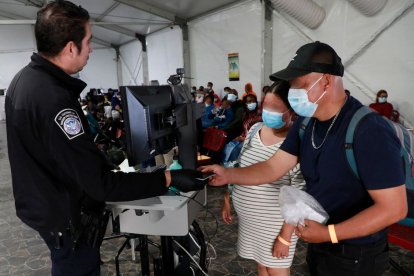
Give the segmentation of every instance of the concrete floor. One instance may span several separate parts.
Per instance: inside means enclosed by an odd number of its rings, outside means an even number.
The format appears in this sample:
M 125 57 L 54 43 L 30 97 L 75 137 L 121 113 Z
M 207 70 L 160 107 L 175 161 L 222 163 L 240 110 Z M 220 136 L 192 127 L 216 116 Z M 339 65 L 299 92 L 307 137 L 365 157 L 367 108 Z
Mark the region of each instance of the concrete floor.
M 24 224 L 16 217 L 11 184 L 10 169 L 7 152 L 5 121 L 0 121 L 0 211 L 0 257 L 0 275 L 50 275 L 50 264 L 49 251 L 37 233 Z M 221 207 L 221 200 L 223 192 L 223 188 L 209 188 L 208 208 L 212 214 L 204 211 L 200 213 L 198 221 L 206 235 L 210 237 L 218 257 L 210 262 L 209 275 L 213 276 L 230 275 L 257 275 L 255 263 L 249 260 L 242 259 L 236 255 L 237 227 L 237 217 L 232 225 L 224 225 L 219 217 L 219 211 Z M 101 251 L 103 264 L 101 268 L 102 275 L 115 275 L 115 265 L 114 258 L 118 249 L 122 243 L 122 239 L 104 241 Z M 139 252 L 137 252 L 137 261 L 131 261 L 131 251 L 126 249 L 120 258 L 121 275 L 140 275 Z M 396 261 L 414 276 L 414 253 L 391 246 L 391 255 Z M 292 275 L 309 275 L 305 261 L 306 244 L 300 242 L 297 248 L 292 269 Z M 150 245 L 150 260 L 159 255 L 159 251 Z M 385 275 L 399 275 L 394 269 L 390 268 Z M 218 218 L 218 228 L 215 236 L 216 224 L 213 214 Z M 150 237 L 153 241 L 158 242 L 157 237 Z

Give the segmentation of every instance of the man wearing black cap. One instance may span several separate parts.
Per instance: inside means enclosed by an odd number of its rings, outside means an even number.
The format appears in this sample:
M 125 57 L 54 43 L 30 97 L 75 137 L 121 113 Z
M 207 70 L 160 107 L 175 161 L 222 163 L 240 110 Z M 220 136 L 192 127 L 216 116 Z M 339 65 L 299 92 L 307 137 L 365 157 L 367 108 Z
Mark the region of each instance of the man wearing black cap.
M 380 275 L 388 268 L 388 246 L 385 228 L 405 217 L 407 212 L 405 181 L 398 139 L 381 117 L 374 114 L 366 117 L 360 124 L 355 132 L 353 148 L 358 169 L 359 179 L 354 175 L 349 166 L 345 157 L 344 141 L 347 128 L 353 115 L 362 105 L 359 101 L 345 94 L 342 79 L 344 69 L 341 60 L 334 50 L 328 45 L 317 41 L 300 47 L 286 69 L 270 75 L 272 81 L 288 81 L 291 86 L 288 97 L 292 108 L 300 116 L 290 130 L 289 134 L 277 153 L 269 160 L 249 167 L 233 169 L 224 169 L 218 166 L 207 166 L 202 171 L 213 171 L 216 175 L 209 184 L 216 186 L 231 183 L 242 185 L 254 185 L 271 182 L 285 174 L 299 162 L 307 185 L 307 191 L 322 205 L 329 215 L 328 226 L 305 219 L 305 227 L 298 225 L 295 232 L 298 236 L 309 243 L 307 261 L 312 275 Z M 306 117 L 312 117 L 306 127 L 302 123 Z

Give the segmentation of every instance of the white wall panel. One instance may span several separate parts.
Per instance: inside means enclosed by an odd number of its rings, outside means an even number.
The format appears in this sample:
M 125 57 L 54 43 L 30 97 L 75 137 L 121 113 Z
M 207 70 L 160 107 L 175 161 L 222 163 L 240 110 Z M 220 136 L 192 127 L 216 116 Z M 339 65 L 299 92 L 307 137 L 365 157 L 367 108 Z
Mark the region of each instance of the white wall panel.
M 212 81 L 216 92 L 221 94 L 224 87 L 227 86 L 237 89 L 241 95 L 244 91 L 244 85 L 248 82 L 252 82 L 255 93 L 261 94 L 260 80 L 261 68 L 261 6 L 260 1 L 247 1 L 218 12 L 210 16 L 191 21 L 189 25 L 190 37 L 191 75 L 194 79 L 192 81 L 192 85 L 200 86 L 201 85 L 206 86 L 208 81 Z M 240 81 L 229 81 L 228 74 L 228 53 L 233 53 L 235 52 L 239 53 Z
M 365 16 L 353 7 L 349 2 L 341 0 L 313 0 L 325 9 L 326 17 L 323 23 L 315 30 L 308 29 L 292 18 L 288 17 L 288 22 L 279 13 L 274 13 L 273 34 L 273 70 L 277 71 L 286 67 L 298 48 L 308 42 L 318 40 L 329 44 L 333 46 L 346 65 L 344 82 L 345 88 L 350 90 L 351 94 L 366 104 L 370 103 L 379 89 L 385 89 L 389 91 L 389 99 L 411 123 L 414 123 L 414 98 L 409 93 L 412 89 L 412 85 L 408 80 L 414 73 L 414 55 L 411 49 L 414 42 L 414 36 L 410 30 L 414 23 L 414 16 L 413 7 L 394 22 L 406 8 L 413 4 L 414 0 L 399 0 L 387 1 L 386 5 L 377 15 L 370 17 Z
M 122 65 L 122 83 L 119 85 L 141 85 L 143 82 L 142 58 L 142 48 L 141 43 L 137 40 L 129 43 L 125 45 L 120 48 L 120 52 L 122 57 L 121 61 Z
M 147 39 L 148 64 L 149 70 L 149 80 L 158 80 L 160 84 L 166 84 L 169 76 L 175 74 L 177 68 L 183 68 L 183 51 L 182 32 L 179 27 L 176 26 L 172 29 L 165 29 L 148 36 Z
M 89 91 L 90 88 L 102 88 L 106 90 L 109 88 L 118 88 L 117 75 L 117 70 L 115 50 L 113 49 L 98 49 L 100 50 L 95 50 L 91 53 L 89 58 L 88 63 L 80 73 L 80 79 L 87 83 L 87 86 L 84 90 L 82 94 L 85 95 L 85 93 Z
M 21 25 L 0 25 L 0 35 L 1 39 L 0 46 L 0 89 L 7 88 L 15 74 L 23 67 L 30 62 L 30 57 L 35 49 L 36 48 L 32 31 L 32 27 Z
M 0 89 L 7 89 L 14 76 L 25 66 L 30 62 L 30 57 L 32 54 L 32 52 L 18 52 L 14 53 L 0 53 Z
M 0 51 L 3 52 L 12 52 L 24 50 L 25 51 L 34 51 L 36 47 L 35 43 L 34 34 L 32 30 L 33 28 L 32 26 L 24 25 L 0 25 L 0 38 L 1 36 Z
M 0 89 L 7 88 L 16 73 L 30 62 L 30 58 L 33 52 L 37 52 L 32 27 L 24 25 L 0 25 L 0 35 L 1 39 L 0 48 Z M 80 73 L 80 78 L 88 84 L 83 93 L 84 94 L 91 88 L 103 88 L 105 89 L 118 87 L 117 76 L 117 70 L 115 58 L 115 51 L 112 49 L 95 49 L 90 55 L 88 63 Z
M 414 35 L 412 29 L 414 25 L 414 9 L 411 9 L 408 13 L 386 31 L 353 63 L 347 69 L 358 77 L 369 87 L 375 92 L 381 89 L 388 90 L 389 100 L 394 106 L 398 110 L 404 115 L 409 122 L 414 123 L 414 100 L 412 79 L 414 75 L 414 55 L 413 51 L 414 39 Z

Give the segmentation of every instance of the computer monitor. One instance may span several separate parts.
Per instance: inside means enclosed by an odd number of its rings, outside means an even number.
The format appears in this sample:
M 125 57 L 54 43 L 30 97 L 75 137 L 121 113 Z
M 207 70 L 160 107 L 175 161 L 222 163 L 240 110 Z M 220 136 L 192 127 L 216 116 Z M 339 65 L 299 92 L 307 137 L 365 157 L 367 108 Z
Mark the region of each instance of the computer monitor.
M 196 169 L 197 145 L 195 117 L 190 93 L 186 86 L 182 85 L 164 85 L 162 86 L 121 86 L 120 91 L 122 96 L 127 146 L 127 152 L 129 163 L 134 166 L 156 155 L 166 153 L 177 145 L 179 150 L 179 161 L 184 168 Z
M 175 123 L 173 119 L 173 100 L 172 89 L 168 86 L 124 86 L 120 88 L 123 101 L 124 120 L 125 124 L 127 148 L 127 153 L 130 165 L 136 165 L 156 155 L 168 152 L 175 144 L 174 131 L 175 127 Z

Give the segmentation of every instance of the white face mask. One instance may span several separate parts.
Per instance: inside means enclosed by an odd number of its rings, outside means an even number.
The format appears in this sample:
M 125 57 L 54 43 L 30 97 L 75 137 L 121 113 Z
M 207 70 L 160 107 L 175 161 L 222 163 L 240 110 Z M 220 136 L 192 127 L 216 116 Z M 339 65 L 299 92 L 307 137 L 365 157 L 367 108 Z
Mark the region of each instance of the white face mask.
M 379 103 L 386 103 L 387 101 L 387 97 L 379 97 L 378 100 Z
M 237 97 L 236 95 L 232 94 L 228 94 L 227 97 L 228 101 L 232 102 L 236 101 Z
M 204 95 L 200 95 L 200 94 L 196 96 L 196 102 L 199 103 L 203 103 L 204 99 Z
M 254 111 L 256 108 L 257 107 L 257 103 L 255 102 L 251 103 L 248 103 L 247 105 L 247 109 L 250 111 Z
M 312 117 L 314 114 L 318 106 L 318 102 L 326 93 L 326 89 L 319 98 L 314 102 L 310 102 L 308 98 L 308 94 L 311 89 L 322 79 L 324 75 L 322 75 L 307 91 L 304 89 L 292 89 L 294 88 L 289 89 L 288 100 L 292 108 L 295 112 L 301 116 L 306 117 Z

